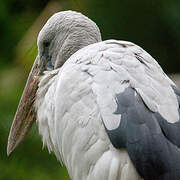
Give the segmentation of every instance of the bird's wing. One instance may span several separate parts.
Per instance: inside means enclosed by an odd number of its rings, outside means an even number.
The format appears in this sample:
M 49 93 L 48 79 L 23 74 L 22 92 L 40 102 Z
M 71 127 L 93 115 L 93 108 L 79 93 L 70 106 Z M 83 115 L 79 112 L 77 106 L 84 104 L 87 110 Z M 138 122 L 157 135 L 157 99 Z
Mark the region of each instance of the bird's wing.
M 178 133 L 180 130 L 179 111 L 180 95 L 179 91 L 173 82 L 168 78 L 159 65 L 150 55 L 141 48 L 132 43 L 123 41 L 107 40 L 84 48 L 73 55 L 67 63 L 73 63 L 77 64 L 81 67 L 81 71 L 85 72 L 91 76 L 92 80 L 90 84 L 98 105 L 99 110 L 101 114 L 101 118 L 111 142 L 116 148 L 126 147 L 127 150 L 131 158 L 139 173 L 146 179 L 152 179 L 159 177 L 159 175 L 170 171 L 171 173 L 176 166 L 180 164 L 180 153 L 177 146 L 180 146 L 180 140 Z M 179 169 L 175 174 L 180 173 Z

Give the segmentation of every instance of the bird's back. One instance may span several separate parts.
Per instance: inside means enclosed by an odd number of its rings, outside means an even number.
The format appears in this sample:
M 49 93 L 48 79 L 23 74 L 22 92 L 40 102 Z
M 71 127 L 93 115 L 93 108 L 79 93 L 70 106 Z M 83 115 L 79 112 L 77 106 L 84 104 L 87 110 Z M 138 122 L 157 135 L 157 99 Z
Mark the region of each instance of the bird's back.
M 70 57 L 59 71 L 58 74 L 53 76 L 51 83 L 46 89 L 45 97 L 40 104 L 40 89 L 37 96 L 36 104 L 45 106 L 39 108 L 37 114 L 40 132 L 43 136 L 44 142 L 50 150 L 54 151 L 58 159 L 61 159 L 66 166 L 70 175 L 73 180 L 95 179 L 128 180 L 140 179 L 139 173 L 145 179 L 150 179 L 147 174 L 149 168 L 149 174 L 155 174 L 154 179 L 167 179 L 170 177 L 179 177 L 179 169 L 174 170 L 175 165 L 180 165 L 180 152 L 178 148 L 179 142 L 178 135 L 172 133 L 175 128 L 177 133 L 179 129 L 179 108 L 176 89 L 177 89 L 173 83 L 164 73 L 156 61 L 147 53 L 142 49 L 132 43 L 121 41 L 111 40 L 94 44 L 86 47 L 80 50 Z M 159 171 L 167 159 L 170 164 L 170 168 Z M 160 167 L 155 169 L 151 168 L 158 159 Z M 164 147 L 168 149 L 162 157 L 159 156 Z M 47 102 L 46 96 L 51 98 L 51 103 Z M 173 166 L 174 157 L 178 158 Z M 45 127 L 47 131 L 40 131 Z M 44 110 L 48 107 L 51 111 Z M 44 84 L 41 83 L 43 91 Z M 47 72 L 47 79 L 50 75 Z M 171 159 L 171 152 L 174 153 Z M 156 144 L 161 144 L 158 148 Z M 45 111 L 48 113 L 41 113 Z

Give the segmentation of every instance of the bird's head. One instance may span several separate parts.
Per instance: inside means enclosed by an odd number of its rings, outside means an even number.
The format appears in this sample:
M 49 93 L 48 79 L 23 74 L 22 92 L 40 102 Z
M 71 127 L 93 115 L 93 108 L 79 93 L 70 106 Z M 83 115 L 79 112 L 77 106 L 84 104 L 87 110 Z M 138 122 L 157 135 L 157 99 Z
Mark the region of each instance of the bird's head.
M 64 11 L 55 14 L 49 19 L 41 30 L 38 36 L 37 44 L 38 48 L 38 54 L 30 73 L 23 93 L 16 112 L 11 128 L 9 135 L 8 141 L 7 152 L 8 155 L 15 149 L 24 138 L 31 128 L 33 124 L 36 120 L 36 113 L 34 107 L 34 102 L 36 98 L 36 94 L 38 87 L 39 77 L 42 76 L 44 71 L 51 71 L 58 68 L 62 66 L 67 59 L 73 54 L 80 49 L 88 45 L 101 41 L 101 37 L 99 29 L 95 23 L 85 16 L 79 13 L 72 11 Z
M 54 14 L 50 19 L 49 19 L 40 32 L 38 38 L 37 42 L 38 46 L 38 52 L 40 60 L 41 68 L 42 66 L 42 71 L 47 68 L 48 69 L 54 69 L 58 68 L 63 65 L 66 60 L 73 54 L 78 50 L 90 44 L 92 44 L 101 41 L 101 37 L 99 29 L 95 23 L 87 17 L 79 13 L 72 11 L 65 11 Z M 41 65 L 46 64 L 46 68 Z

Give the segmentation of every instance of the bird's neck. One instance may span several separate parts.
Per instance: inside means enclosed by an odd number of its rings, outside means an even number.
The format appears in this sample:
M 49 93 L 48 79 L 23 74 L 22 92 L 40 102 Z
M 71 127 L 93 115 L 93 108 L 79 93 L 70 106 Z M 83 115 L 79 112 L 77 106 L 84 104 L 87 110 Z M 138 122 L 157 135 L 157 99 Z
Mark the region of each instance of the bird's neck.
M 36 99 L 43 97 L 44 99 L 44 97 L 52 83 L 54 82 L 56 76 L 60 70 L 61 69 L 54 69 L 56 70 L 49 71 L 45 71 L 42 76 L 41 76 L 39 80 L 38 89 L 36 97 Z
M 43 146 L 47 146 L 49 150 L 50 151 L 54 151 L 56 155 L 56 151 L 54 149 L 54 144 L 51 138 L 51 132 L 49 131 L 49 127 L 50 129 L 52 128 L 48 126 L 50 121 L 53 126 L 53 121 L 52 122 L 49 120 L 53 120 L 54 113 L 54 96 L 56 89 L 55 84 L 56 86 L 56 80 L 60 69 L 55 69 L 57 70 L 48 71 L 44 72 L 44 73 L 39 80 L 39 87 L 36 95 L 36 99 L 34 105 L 36 112 L 37 117 L 36 118 L 38 125 L 39 132 L 42 137 L 43 142 Z M 53 97 L 49 97 L 49 94 L 53 95 L 51 96 Z M 52 111 L 52 113 L 48 114 L 48 113 Z M 54 130 L 51 131 L 54 132 Z

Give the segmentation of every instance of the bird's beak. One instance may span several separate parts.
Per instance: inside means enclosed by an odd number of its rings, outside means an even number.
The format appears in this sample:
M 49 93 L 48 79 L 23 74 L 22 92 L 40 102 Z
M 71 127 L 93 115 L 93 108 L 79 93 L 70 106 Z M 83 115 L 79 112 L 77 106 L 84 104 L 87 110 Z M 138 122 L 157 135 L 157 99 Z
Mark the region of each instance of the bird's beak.
M 7 155 L 9 155 L 19 144 L 24 138 L 30 130 L 32 126 L 36 119 L 36 114 L 33 105 L 38 87 L 38 81 L 40 73 L 40 71 L 38 65 L 39 58 L 37 57 L 34 63 L 30 73 L 24 90 L 20 101 L 14 118 L 10 131 L 8 139 L 7 151 Z

